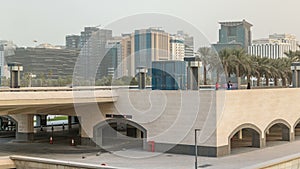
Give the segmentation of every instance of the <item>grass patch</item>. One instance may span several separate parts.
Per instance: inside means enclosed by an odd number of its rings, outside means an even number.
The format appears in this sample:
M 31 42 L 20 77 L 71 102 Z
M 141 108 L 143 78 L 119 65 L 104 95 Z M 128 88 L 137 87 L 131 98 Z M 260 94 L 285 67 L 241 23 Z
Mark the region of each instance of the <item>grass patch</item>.
M 53 121 L 66 120 L 68 119 L 68 116 L 57 116 L 51 119 L 48 119 L 48 121 Z

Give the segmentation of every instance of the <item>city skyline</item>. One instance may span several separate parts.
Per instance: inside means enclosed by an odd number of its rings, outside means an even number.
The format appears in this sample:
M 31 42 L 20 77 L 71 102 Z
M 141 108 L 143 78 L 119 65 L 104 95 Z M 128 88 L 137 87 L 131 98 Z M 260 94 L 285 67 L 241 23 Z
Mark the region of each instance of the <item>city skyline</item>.
M 42 43 L 50 43 L 56 45 L 62 45 L 65 41 L 64 39 L 66 34 L 77 34 L 83 27 L 88 26 L 107 25 L 126 16 L 147 13 L 162 13 L 180 18 L 192 24 L 203 33 L 210 43 L 216 43 L 218 38 L 219 21 L 239 20 L 246 19 L 254 25 L 253 30 L 253 39 L 263 38 L 273 33 L 290 33 L 300 37 L 300 25 L 295 23 L 297 19 L 297 7 L 300 3 L 296 1 L 290 1 L 284 2 L 277 0 L 258 1 L 240 2 L 236 0 L 230 0 L 225 2 L 216 0 L 205 2 L 200 2 L 192 0 L 176 2 L 166 1 L 162 2 L 155 0 L 150 3 L 142 4 L 135 0 L 125 1 L 127 2 L 117 1 L 96 1 L 92 0 L 87 3 L 81 0 L 69 1 L 62 2 L 57 0 L 40 2 L 35 0 L 29 0 L 25 2 L 13 0 L 2 2 L 0 9 L 0 16 L 2 23 L 0 29 L 0 39 L 13 41 L 19 46 L 35 46 L 33 40 L 37 40 L 39 44 Z

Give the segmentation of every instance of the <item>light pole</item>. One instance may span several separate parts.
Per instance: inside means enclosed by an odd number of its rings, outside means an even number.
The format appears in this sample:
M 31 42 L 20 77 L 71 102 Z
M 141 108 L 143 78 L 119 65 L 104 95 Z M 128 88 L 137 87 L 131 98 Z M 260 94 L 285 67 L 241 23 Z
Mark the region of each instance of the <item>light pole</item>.
M 201 130 L 199 129 L 195 129 L 195 169 L 199 168 L 198 167 L 198 160 L 197 162 L 198 155 L 197 142 L 197 132 Z
M 29 82 L 28 87 L 32 87 L 32 78 L 35 78 L 37 76 L 35 74 L 29 73 L 28 77 L 29 75 Z

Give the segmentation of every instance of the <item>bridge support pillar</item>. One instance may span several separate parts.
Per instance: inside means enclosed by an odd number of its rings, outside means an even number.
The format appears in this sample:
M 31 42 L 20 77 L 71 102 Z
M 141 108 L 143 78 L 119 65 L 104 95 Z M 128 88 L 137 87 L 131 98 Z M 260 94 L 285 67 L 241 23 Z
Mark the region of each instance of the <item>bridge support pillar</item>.
M 36 126 L 46 126 L 47 124 L 47 115 L 36 115 Z
M 24 142 L 28 142 L 33 141 L 34 137 L 34 130 L 33 119 L 34 115 L 32 114 L 20 114 L 16 115 L 11 116 L 18 122 L 16 136 L 16 141 Z
M 78 123 L 79 122 L 78 117 L 74 116 L 68 116 L 68 129 L 71 129 L 72 128 L 72 124 L 74 123 Z
M 68 129 L 70 130 L 72 127 L 72 116 L 68 116 Z
M 295 141 L 295 134 L 296 133 L 292 132 L 290 134 L 290 141 Z
M 292 141 L 293 140 L 292 133 L 291 134 L 290 129 L 286 128 L 282 128 L 282 140 L 285 141 Z

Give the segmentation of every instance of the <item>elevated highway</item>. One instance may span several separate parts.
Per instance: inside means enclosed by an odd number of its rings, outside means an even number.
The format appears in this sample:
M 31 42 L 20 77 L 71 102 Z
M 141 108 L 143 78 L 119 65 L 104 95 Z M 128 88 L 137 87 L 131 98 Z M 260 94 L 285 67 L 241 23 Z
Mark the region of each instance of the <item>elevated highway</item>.
M 137 90 L 126 90 L 121 88 L 92 87 L 88 88 L 46 88 L 0 89 L 0 114 L 10 116 L 18 122 L 17 133 L 17 138 L 22 140 L 33 139 L 31 135 L 33 131 L 33 115 L 40 114 L 58 114 L 79 117 L 82 128 L 80 133 L 83 144 L 97 145 L 102 147 L 131 142 L 144 148 L 149 149 L 148 141 L 155 144 L 154 151 L 165 151 L 174 153 L 189 154 L 194 154 L 194 129 L 200 129 L 198 145 L 198 155 L 213 156 L 221 156 L 230 154 L 233 148 L 242 147 L 262 148 L 276 141 L 287 142 L 295 140 L 300 134 L 300 99 L 300 88 L 264 89 L 240 90 L 219 90 L 181 91 Z
M 109 87 L 81 87 L 76 88 L 62 87 L 57 88 L 55 87 L 43 87 L 41 88 L 15 88 L 17 89 L 8 88 L 0 89 L 0 115 L 25 114 L 32 114 L 33 112 L 39 114 L 58 114 L 74 116 L 77 114 L 73 111 L 65 111 L 69 109 L 73 109 L 75 103 L 109 103 L 117 101 L 117 97 Z

